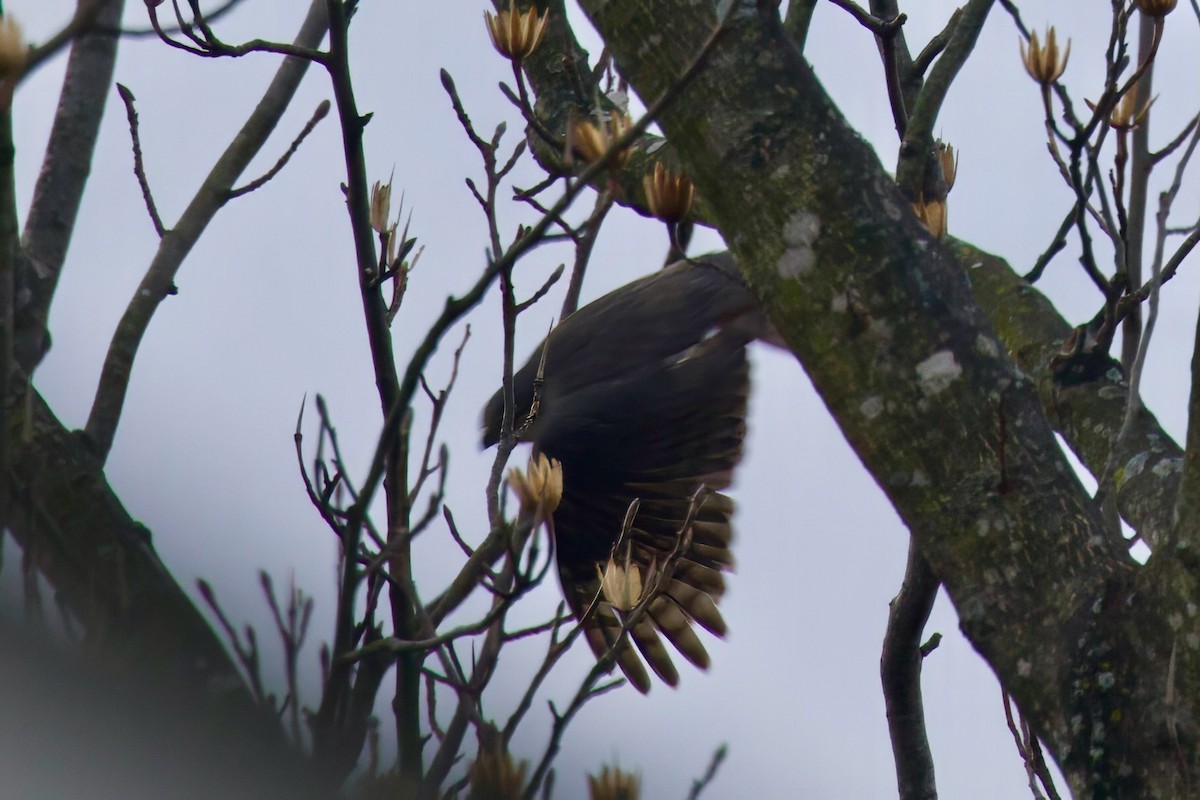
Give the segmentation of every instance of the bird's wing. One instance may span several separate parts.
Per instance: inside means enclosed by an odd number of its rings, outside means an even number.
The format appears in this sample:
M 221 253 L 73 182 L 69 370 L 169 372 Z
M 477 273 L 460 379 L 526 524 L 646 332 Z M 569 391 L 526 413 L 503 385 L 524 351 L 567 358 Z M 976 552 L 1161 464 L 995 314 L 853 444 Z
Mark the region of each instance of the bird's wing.
M 585 306 L 563 320 L 550 334 L 544 376 L 543 405 L 550 395 L 569 395 L 597 384 L 621 380 L 633 373 L 655 368 L 702 341 L 722 327 L 735 325 L 748 341 L 768 326 L 752 292 L 735 274 L 732 259 L 721 253 L 695 262 L 680 262 L 622 287 Z M 515 415 L 518 425 L 526 417 L 532 402 L 533 384 L 540 362 L 543 342 L 514 376 Z M 498 391 L 485 407 L 483 418 L 485 447 L 497 442 L 504 401 Z
M 744 339 L 719 333 L 680 353 L 618 379 L 583 388 L 544 406 L 534 445 L 563 463 L 564 492 L 554 519 L 560 578 L 568 604 L 583 623 L 586 639 L 598 657 L 617 645 L 617 661 L 630 682 L 645 693 L 650 685 L 648 673 L 628 641 L 618 644 L 623 615 L 600 595 L 600 576 L 615 548 L 630 502 L 641 501 L 629 533 L 628 555 L 650 584 L 672 556 L 689 513 L 692 496 L 701 484 L 715 491 L 727 487 L 741 454 L 749 380 Z M 630 640 L 662 681 L 675 686 L 679 675 L 659 634 L 695 666 L 706 668 L 710 657 L 690 625 L 693 621 L 717 635 L 724 635 L 725 625 L 716 605 L 724 590 L 723 571 L 732 567 L 732 501 L 714 491 L 703 500 L 693 518 L 691 545 L 680 554 L 672 576 L 630 632 Z M 616 556 L 622 561 L 626 551 L 624 542 Z

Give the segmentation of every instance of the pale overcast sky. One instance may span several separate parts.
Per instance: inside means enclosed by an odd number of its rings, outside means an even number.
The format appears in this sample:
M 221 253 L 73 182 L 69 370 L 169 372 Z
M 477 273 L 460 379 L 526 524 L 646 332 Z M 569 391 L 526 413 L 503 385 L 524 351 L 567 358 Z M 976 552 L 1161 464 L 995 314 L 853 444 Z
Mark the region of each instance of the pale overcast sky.
M 162 559 L 189 589 L 200 576 L 210 581 L 233 616 L 271 630 L 256 574 L 266 568 L 284 585 L 290 576 L 317 599 L 311 646 L 303 664 L 308 705 L 318 702 L 316 642 L 331 636 L 335 561 L 333 538 L 305 498 L 294 460 L 292 433 L 303 398 L 324 394 L 351 464 L 364 473 L 380 424 L 339 183 L 344 172 L 336 124 L 327 118 L 273 183 L 223 209 L 187 261 L 141 348 L 107 476 L 132 515 L 149 526 Z M 903 573 L 908 534 L 838 431 L 794 359 L 757 349 L 747 456 L 735 483 L 738 566 L 723 606 L 731 631 L 727 642 L 712 642 L 710 674 L 684 669 L 679 690 L 657 685 L 647 698 L 626 687 L 586 707 L 564 740 L 556 797 L 582 796 L 582 773 L 612 759 L 642 772 L 646 798 L 683 797 L 717 745 L 728 742 L 729 756 L 706 796 L 834 799 L 895 797 L 894 775 L 878 674 L 879 649 L 889 604 Z M 366 2 L 360 8 L 351 34 L 359 108 L 373 115 L 365 137 L 371 177 L 385 180 L 392 170 L 424 252 L 395 327 L 397 358 L 404 359 L 450 293 L 462 293 L 484 265 L 485 221 L 462 180 L 481 173 L 478 156 L 459 128 L 437 76 L 446 67 L 481 131 L 507 120 L 511 145 L 521 133 L 520 121 L 495 86 L 512 75 L 487 42 L 480 2 Z M 945 107 L 937 130 L 961 152 L 957 186 L 950 198 L 950 231 L 1025 268 L 1047 245 L 1070 198 L 1044 152 L 1038 92 L 1021 67 L 1013 22 L 997 7 Z M 35 381 L 66 425 L 83 426 L 111 331 L 155 250 L 155 238 L 132 173 L 127 124 L 119 102 L 108 109 L 90 187 L 51 319 L 54 344 Z M 137 96 L 147 171 L 166 225 L 173 223 L 268 81 L 278 59 L 264 54 L 235 60 L 198 60 L 149 38 L 124 42 L 115 77 Z M 1005 725 L 998 684 L 958 631 L 952 607 L 942 598 L 929 625 L 946 636 L 925 666 L 925 707 L 942 797 L 988 800 L 1027 796 L 1025 772 Z M 448 501 L 463 530 L 483 530 L 483 484 L 492 456 L 477 451 L 478 410 L 499 382 L 498 304 L 492 299 L 477 312 L 443 433 L 453 452 Z M 890 168 L 897 150 L 874 42 L 830 3 L 819 5 L 807 53 L 836 102 Z M 1197 285 L 1187 269 L 1168 289 L 1143 393 L 1170 433 L 1182 439 Z M 662 226 L 618 210 L 605 226 L 584 291 L 587 300 L 659 267 L 665 248 Z M 1098 96 L 1108 12 L 1084 0 L 1023 3 L 1028 25 L 1055 24 L 1074 39 L 1067 76 L 1076 98 Z M 1159 64 L 1154 142 L 1160 145 L 1196 107 L 1195 64 L 1183 60 L 1199 51 L 1195 23 L 1182 3 L 1168 27 Z M 15 100 L 19 208 L 27 207 L 64 64 L 60 57 L 24 85 Z M 258 37 L 291 40 L 307 3 L 248 0 L 216 28 L 227 42 Z M 1091 317 L 1099 303 L 1068 250 L 1054 263 L 1043 285 L 1073 322 Z M 248 179 L 268 169 L 331 89 L 315 68 Z M 452 571 L 457 551 L 436 526 L 421 541 L 419 587 L 429 596 Z M 42 41 L 68 18 L 74 3 L 7 0 L 33 40 Z M 909 43 L 917 48 L 942 27 L 956 4 L 942 0 L 907 2 Z M 549 680 L 546 697 L 565 703 L 590 664 L 591 654 L 578 647 Z M 532 670 L 532 661 L 506 658 L 487 710 L 503 712 Z M 517 743 L 518 755 L 537 759 L 550 726 L 544 703 L 534 708 Z M 546 247 L 521 268 L 521 291 L 529 294 L 569 251 Z M 519 358 L 542 336 L 562 294 L 557 294 L 520 331 Z M 515 617 L 534 622 L 552 613 L 559 591 L 549 580 Z M 439 353 L 429 377 L 435 385 L 448 373 L 450 347 Z M 127 25 L 145 25 L 143 3 L 128 0 Z M 510 232 L 530 215 L 509 205 L 503 221 Z M 721 247 L 715 234 L 703 233 L 692 252 Z M 539 174 L 527 166 L 516 183 L 531 186 Z M 268 668 L 279 664 L 277 649 L 267 647 Z M 602 48 L 586 34 L 593 57 Z M 1180 203 L 1196 205 L 1195 188 Z M 534 659 L 541 642 L 523 648 Z

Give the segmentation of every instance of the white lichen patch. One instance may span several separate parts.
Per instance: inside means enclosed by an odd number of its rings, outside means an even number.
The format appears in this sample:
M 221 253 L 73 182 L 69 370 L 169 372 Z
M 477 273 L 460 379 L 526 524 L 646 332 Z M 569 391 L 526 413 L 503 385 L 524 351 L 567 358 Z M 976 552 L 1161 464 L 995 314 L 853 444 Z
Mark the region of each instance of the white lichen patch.
M 1149 457 L 1149 453 L 1144 451 L 1132 457 L 1119 472 L 1117 477 L 1118 481 L 1118 489 L 1126 481 L 1136 477 L 1144 469 Z
M 812 268 L 815 262 L 814 245 L 820 233 L 820 218 L 811 212 L 798 211 L 789 218 L 784 227 L 782 234 L 785 249 L 775 264 L 777 274 L 786 279 L 796 279 Z
M 926 487 L 932 484 L 926 472 L 916 468 L 913 473 L 911 480 L 911 485 L 918 487 Z
M 1029 678 L 1032 673 L 1032 663 L 1025 659 L 1019 659 L 1017 666 L 1019 676 L 1023 678 Z
M 1175 473 L 1182 471 L 1183 465 L 1183 459 L 1180 457 L 1169 457 L 1161 460 L 1151 470 L 1152 474 L 1159 478 L 1163 478 Z
M 849 306 L 849 299 L 847 295 L 843 294 L 837 294 L 832 299 L 830 303 L 830 310 L 835 313 L 845 313 Z
M 1000 351 L 998 346 L 994 339 L 983 334 L 979 334 L 976 339 L 975 344 L 975 351 L 989 358 L 995 358 L 999 356 Z
M 878 395 L 874 395 L 864 399 L 860 405 L 860 412 L 867 420 L 873 420 L 884 411 L 885 405 L 884 397 Z
M 952 352 L 948 350 L 943 350 L 938 352 L 916 365 L 919 387 L 926 396 L 936 395 L 945 389 L 962 374 L 962 369 Z

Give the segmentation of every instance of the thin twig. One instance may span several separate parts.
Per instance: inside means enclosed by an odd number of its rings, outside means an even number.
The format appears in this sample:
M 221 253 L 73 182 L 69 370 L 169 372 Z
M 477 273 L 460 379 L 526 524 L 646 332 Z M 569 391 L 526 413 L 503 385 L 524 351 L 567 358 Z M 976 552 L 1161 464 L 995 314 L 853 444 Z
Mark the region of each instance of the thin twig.
M 1007 725 L 1014 740 L 1015 745 L 1025 767 L 1029 787 L 1035 800 L 1046 800 L 1038 787 L 1032 759 L 1025 747 L 1024 740 L 1012 713 L 1011 700 L 1006 690 L 1002 688 L 1002 701 Z
M 582 227 L 582 231 L 576 240 L 576 256 L 572 274 L 559 316 L 560 319 L 565 319 L 577 309 L 586 270 L 603 222 L 615 202 L 613 193 L 606 188 L 598 193 L 592 213 Z
M 200 578 L 196 583 L 201 596 L 217 618 L 219 624 L 224 631 L 230 645 L 248 680 L 256 702 L 263 705 L 267 699 L 262 685 L 259 656 L 252 627 L 246 626 L 247 644 L 243 646 L 238 633 L 218 602 L 214 591 L 208 582 Z
M 1031 269 L 1024 275 L 1024 279 L 1031 284 L 1039 280 L 1044 271 L 1056 254 L 1066 246 L 1066 239 L 1067 235 L 1073 227 L 1076 215 L 1076 208 L 1074 205 L 1064 218 L 1046 250 L 1040 255 Z
M 164 27 L 158 19 L 157 8 L 151 4 L 147 6 L 152 27 L 159 39 L 169 46 L 204 58 L 238 57 L 257 52 L 272 53 L 328 65 L 328 54 L 315 49 L 320 43 L 320 39 L 310 45 L 297 42 L 292 44 L 255 39 L 239 45 L 230 45 L 217 39 L 201 14 L 194 14 L 193 18 L 203 35 L 194 34 L 194 26 L 184 21 L 175 3 L 177 28 Z M 172 37 L 173 32 L 183 32 L 194 44 L 188 44 Z
M 118 26 L 96 27 L 97 32 L 115 35 L 125 38 L 137 39 L 157 36 L 158 32 L 153 28 L 122 28 Z M 210 11 L 204 13 L 205 19 L 210 23 L 217 21 L 235 8 L 242 0 L 227 0 L 224 4 Z M 181 33 L 183 28 L 177 27 L 168 27 L 163 30 L 168 34 Z
M 885 20 L 877 17 L 850 0 L 830 0 L 833 4 L 846 11 L 862 26 L 877 36 L 882 37 L 888 37 L 905 23 L 907 16 L 902 14 L 892 19 Z
M 145 171 L 143 156 L 140 140 L 138 117 L 134 105 L 135 99 L 133 93 L 123 84 L 117 83 L 118 92 L 126 108 L 134 159 L 134 171 L 156 234 L 160 239 L 165 235 L 166 231 L 156 207 Z
M 542 285 L 530 298 L 515 305 L 514 309 L 517 314 L 521 313 L 535 304 L 542 299 L 563 275 L 566 265 L 560 264 L 543 283 Z
M 717 772 L 727 755 L 728 745 L 723 743 L 714 750 L 704 775 L 693 781 L 692 786 L 688 794 L 688 800 L 697 800 L 708 785 L 715 779 Z
M 447 402 L 456 382 L 462 355 L 471 335 L 471 328 L 468 324 L 464 329 L 462 340 L 454 351 L 450 375 L 444 388 L 434 397 L 430 397 L 432 407 L 431 415 L 417 478 L 409 492 L 409 504 L 414 505 L 429 475 L 437 469 L 429 467 L 434 444 Z M 444 458 L 442 469 L 444 475 Z
M 228 198 L 232 199 L 247 194 L 263 186 L 278 174 L 286 165 L 290 159 L 297 151 L 304 140 L 321 120 L 327 115 L 330 109 L 330 104 L 329 100 L 323 100 L 317 107 L 310 119 L 285 152 L 273 166 L 264 175 L 244 186 L 230 190 Z

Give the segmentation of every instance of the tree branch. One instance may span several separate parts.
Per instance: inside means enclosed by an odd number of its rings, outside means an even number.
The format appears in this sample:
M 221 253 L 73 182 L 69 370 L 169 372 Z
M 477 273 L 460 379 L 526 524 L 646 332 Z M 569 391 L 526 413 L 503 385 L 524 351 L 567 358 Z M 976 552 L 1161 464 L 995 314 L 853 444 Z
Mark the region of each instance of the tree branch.
M 926 734 L 921 686 L 921 675 L 923 660 L 922 637 L 940 585 L 912 539 L 910 543 L 906 571 L 900 591 L 891 602 L 880 665 L 885 704 L 896 769 L 900 800 L 936 800 L 937 796 L 933 758 Z
M 111 448 L 122 410 L 138 347 L 159 304 L 174 291 L 174 278 L 187 255 L 214 216 L 227 201 L 233 184 L 263 145 L 287 107 L 309 65 L 306 59 L 289 58 L 282 63 L 259 104 L 217 162 L 177 223 L 161 240 L 156 254 L 113 334 L 85 430 L 96 451 L 104 461 Z M 322 0 L 313 0 L 296 41 L 296 47 L 310 48 L 318 46 L 326 31 L 327 21 Z
M 82 623 L 89 642 L 112 668 L 145 684 L 189 698 L 199 718 L 224 727 L 227 736 L 251 746 L 257 740 L 284 743 L 283 730 L 271 710 L 259 707 L 217 636 L 155 554 L 148 531 L 130 517 L 104 479 L 102 466 L 78 434 L 66 431 L 36 392 L 15 387 L 6 401 L 7 429 L 12 445 L 12 493 L 4 500 L 11 512 L 10 529 L 24 551 L 39 554 L 38 566 L 72 614 Z
M 1081 708 L 1069 694 L 1079 646 L 1133 634 L 1133 627 L 1095 625 L 1091 608 L 1129 585 L 1134 569 L 1120 545 L 1106 538 L 1103 520 L 1062 457 L 1030 381 L 1008 360 L 975 302 L 964 273 L 906 211 L 907 201 L 833 106 L 783 30 L 774 9 L 737 6 L 727 33 L 678 106 L 667 109 L 658 122 L 713 210 L 713 218 L 855 451 L 878 480 L 956 604 L 964 632 L 1019 701 L 1023 714 L 1059 754 L 1072 754 L 1066 768 L 1084 785 L 1093 785 L 1086 748 L 1110 744 L 1078 741 L 1068 720 L 1082 714 L 1085 729 L 1107 711 L 1104 700 Z M 681 0 L 585 0 L 583 7 L 631 84 L 644 97 L 656 97 L 712 23 Z M 647 21 L 669 18 L 676 23 L 671 41 L 661 41 Z M 1133 779 L 1112 773 L 1098 779 L 1120 785 Z M 1139 618 L 1149 629 L 1160 635 L 1163 623 Z M 704 108 L 705 125 L 695 125 L 696 108 Z
M 117 37 L 90 32 L 78 38 L 72 44 L 56 112 L 23 232 L 24 257 L 19 264 L 18 281 L 26 291 L 28 299 L 18 308 L 16 352 L 19 366 L 31 375 L 49 345 L 46 335 L 46 324 L 52 299 L 63 267 L 94 155 L 99 128 L 111 83 L 118 46 Z M 78 15 L 87 5 L 98 11 L 96 25 L 117 25 L 123 9 L 123 0 L 108 0 L 102 4 L 80 0 Z

